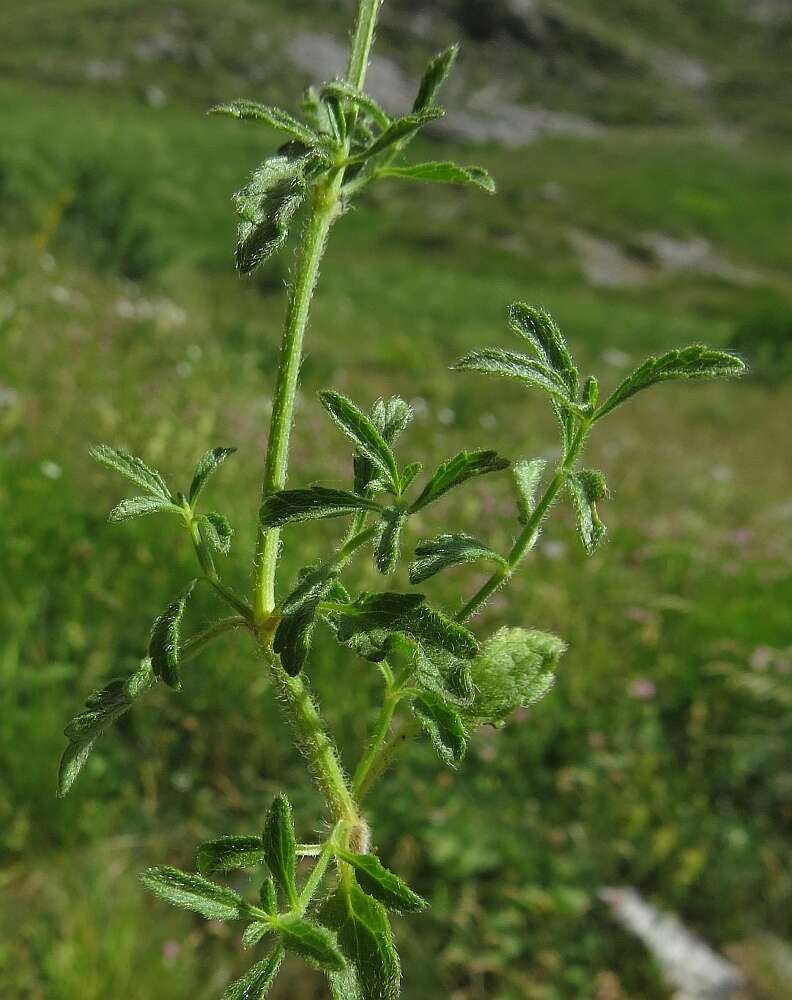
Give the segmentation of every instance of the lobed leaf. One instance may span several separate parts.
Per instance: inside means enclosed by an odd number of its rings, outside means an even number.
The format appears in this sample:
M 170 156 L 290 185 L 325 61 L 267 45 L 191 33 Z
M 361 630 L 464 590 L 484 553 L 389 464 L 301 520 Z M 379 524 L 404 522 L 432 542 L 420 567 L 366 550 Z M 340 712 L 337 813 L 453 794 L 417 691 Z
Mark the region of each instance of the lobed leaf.
M 415 553 L 418 558 L 410 565 L 409 576 L 411 584 L 418 584 L 451 566 L 483 560 L 491 560 L 503 566 L 507 565 L 506 560 L 483 543 L 466 534 L 443 534 L 432 540 L 422 542 L 416 548 Z
M 264 105 L 251 100 L 242 99 L 218 105 L 210 109 L 209 113 L 233 117 L 239 120 L 253 120 L 262 122 L 307 146 L 311 146 L 317 143 L 321 138 L 313 129 L 301 122 L 288 112 L 279 108 Z
M 284 955 L 284 949 L 279 945 L 267 958 L 257 963 L 243 976 L 230 985 L 223 994 L 222 1000 L 264 1000 L 268 994 L 277 974 Z
M 290 224 L 306 194 L 304 171 L 309 160 L 308 156 L 296 157 L 281 155 L 269 159 L 256 169 L 247 185 L 232 197 L 240 219 L 236 260 L 238 270 L 242 273 L 250 273 L 261 263 L 279 251 L 286 242 Z
M 567 385 L 556 371 L 545 364 L 517 352 L 496 348 L 491 348 L 472 352 L 452 365 L 453 370 L 474 372 L 516 379 L 529 386 L 545 392 L 556 402 L 565 408 L 578 412 L 582 409 L 574 400 Z
M 277 883 L 291 903 L 295 904 L 297 896 L 296 879 L 296 843 L 290 804 L 285 795 L 279 794 L 275 798 L 268 812 L 262 837 L 264 856 L 268 866 Z
M 383 509 L 380 505 L 369 499 L 351 492 L 316 486 L 307 489 L 285 490 L 271 494 L 264 499 L 260 512 L 261 525 L 266 528 L 279 527 L 291 522 L 322 518 L 330 518 L 351 515 L 361 511 L 372 511 L 380 513 Z
M 231 889 L 216 884 L 198 875 L 189 874 L 168 866 L 161 866 L 149 869 L 140 875 L 141 880 L 149 891 L 172 905 L 197 912 L 206 919 L 223 921 L 240 919 L 244 916 L 246 905 L 243 899 Z
M 264 851 L 260 837 L 224 836 L 204 843 L 199 846 L 196 862 L 199 873 L 205 877 L 232 871 L 255 867 L 261 864 L 264 859 Z
M 528 524 L 534 510 L 537 490 L 540 483 L 546 467 L 546 462 L 542 459 L 525 460 L 515 463 L 512 468 L 518 495 L 519 522 L 524 526 Z
M 153 513 L 165 512 L 183 515 L 183 509 L 170 501 L 164 500 L 157 497 L 134 497 L 123 500 L 109 513 L 108 520 L 114 523 L 118 523 Z
M 427 902 L 417 894 L 400 878 L 382 865 L 378 857 L 371 854 L 359 855 L 346 850 L 340 850 L 337 857 L 355 868 L 357 878 L 362 889 L 369 895 L 379 900 L 386 908 L 396 912 L 419 912 L 427 907 Z
M 208 544 L 218 552 L 224 555 L 229 554 L 234 531 L 228 519 L 223 515 L 217 512 L 210 512 L 199 516 L 198 520 L 200 528 Z
M 181 689 L 181 681 L 179 672 L 180 646 L 180 628 L 187 602 L 197 581 L 192 580 L 177 599 L 170 604 L 154 622 L 151 632 L 148 652 L 154 674 L 169 686 L 177 690 Z
M 463 451 L 440 466 L 415 502 L 410 506 L 410 512 L 414 513 L 438 499 L 450 490 L 475 477 L 503 470 L 509 466 L 509 461 L 497 455 L 496 451 L 477 451 L 471 452 Z
M 119 473 L 129 480 L 142 487 L 153 496 L 162 500 L 172 502 L 173 498 L 161 474 L 147 465 L 143 460 L 123 450 L 114 448 L 108 445 L 99 445 L 90 449 L 90 454 L 93 459 L 106 468 Z
M 578 531 L 587 554 L 592 555 L 605 538 L 607 529 L 600 519 L 597 508 L 597 502 L 608 497 L 608 489 L 603 475 L 599 472 L 591 470 L 582 470 L 568 475 L 566 486 L 575 507 Z
M 599 419 L 637 393 L 653 385 L 664 381 L 700 379 L 712 377 L 736 377 L 745 373 L 747 369 L 743 361 L 734 354 L 710 349 L 699 344 L 682 349 L 673 350 L 659 357 L 649 357 L 642 365 L 626 378 L 595 414 L 595 419 Z
M 466 751 L 468 735 L 463 722 L 457 710 L 441 697 L 432 693 L 427 693 L 413 701 L 412 708 L 414 713 L 427 733 L 436 752 L 443 762 L 450 767 L 456 767 L 463 759 Z
M 449 75 L 457 58 L 459 50 L 459 45 L 455 44 L 436 55 L 429 63 L 420 83 L 418 93 L 413 108 L 413 112 L 420 112 L 430 107 L 434 104 L 442 86 Z
M 394 492 L 398 492 L 399 482 L 399 475 L 396 461 L 391 448 L 373 422 L 347 398 L 333 391 L 325 391 L 319 394 L 321 402 L 336 424 L 355 444 L 359 452 L 383 473 L 391 484 Z
M 231 448 L 218 447 L 210 450 L 203 456 L 196 468 L 189 491 L 188 498 L 191 507 L 195 503 L 208 480 L 226 459 L 235 453 L 237 449 Z
M 381 177 L 439 183 L 443 183 L 472 186 L 482 189 L 490 193 L 496 193 L 496 184 L 491 175 L 483 168 L 475 166 L 462 167 L 451 162 L 429 162 L 420 164 L 401 166 L 385 166 L 377 170 L 377 176 Z
M 579 390 L 579 372 L 574 363 L 566 341 L 554 319 L 545 310 L 522 303 L 515 303 L 509 307 L 508 318 L 511 329 L 530 343 L 539 358 L 559 376 L 566 386 L 572 399 L 576 398 Z
M 398 397 L 393 397 L 388 400 L 378 399 L 374 404 L 370 412 L 370 419 L 388 445 L 392 447 L 395 442 L 408 425 L 413 415 L 412 410 L 406 402 Z M 372 482 L 374 471 L 372 463 L 362 454 L 356 454 L 354 458 L 355 493 L 363 494 Z M 414 467 L 410 466 L 403 474 L 400 485 L 401 493 L 406 488 L 404 484 L 408 471 Z

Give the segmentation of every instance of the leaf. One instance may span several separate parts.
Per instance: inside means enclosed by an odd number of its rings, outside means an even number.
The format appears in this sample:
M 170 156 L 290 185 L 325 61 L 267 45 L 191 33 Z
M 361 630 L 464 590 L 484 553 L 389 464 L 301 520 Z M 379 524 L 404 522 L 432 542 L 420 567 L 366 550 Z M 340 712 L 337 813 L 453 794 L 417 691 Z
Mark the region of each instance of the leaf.
M 393 445 L 412 419 L 413 411 L 405 401 L 398 397 L 393 397 L 386 401 L 380 398 L 374 404 L 370 412 L 371 421 L 389 446 Z M 371 483 L 374 475 L 372 463 L 363 454 L 356 454 L 354 458 L 355 492 L 362 495 Z M 400 487 L 404 493 L 404 480 L 409 470 L 405 470 Z
M 459 45 L 455 44 L 436 55 L 429 63 L 421 81 L 416 99 L 413 108 L 413 112 L 420 112 L 433 105 L 443 84 L 449 75 L 457 58 L 459 50 Z
M 174 906 L 197 912 L 206 919 L 223 921 L 240 919 L 244 916 L 246 905 L 244 901 L 237 893 L 226 887 L 218 885 L 198 875 L 189 874 L 168 866 L 162 866 L 148 869 L 140 875 L 140 879 L 149 891 Z
M 251 948 L 258 944 L 266 934 L 273 930 L 273 924 L 268 922 L 267 923 L 256 921 L 249 923 L 242 935 L 242 947 L 246 950 Z
M 414 701 L 411 708 L 429 736 L 436 753 L 447 766 L 456 767 L 464 758 L 467 746 L 468 735 L 459 713 L 443 699 L 435 694 L 427 693 Z
M 241 120 L 253 120 L 260 121 L 302 143 L 307 146 L 315 145 L 321 137 L 309 127 L 297 119 L 285 110 L 260 104 L 251 100 L 243 99 L 218 105 L 210 109 L 209 113 L 229 116 Z
M 508 318 L 511 329 L 526 340 L 533 348 L 539 359 L 556 372 L 566 386 L 572 399 L 576 398 L 579 390 L 579 373 L 574 363 L 565 339 L 558 326 L 550 315 L 543 309 L 516 302 L 508 308 Z
M 512 469 L 518 494 L 519 521 L 523 526 L 527 525 L 534 511 L 536 493 L 546 467 L 546 462 L 542 459 L 520 461 L 514 464 Z
M 410 512 L 414 513 L 438 499 L 448 491 L 475 477 L 503 470 L 509 466 L 509 461 L 497 455 L 496 451 L 477 451 L 471 452 L 463 451 L 440 466 L 415 502 L 410 506 Z
M 699 344 L 682 349 L 673 350 L 659 357 L 650 357 L 620 385 L 595 414 L 595 419 L 599 419 L 640 391 L 660 382 L 672 380 L 687 380 L 714 377 L 736 377 L 745 373 L 747 369 L 743 361 L 734 354 L 710 349 Z
M 432 540 L 423 542 L 416 547 L 415 553 L 418 558 L 410 565 L 409 576 L 411 584 L 420 583 L 448 567 L 480 560 L 491 560 L 503 566 L 507 565 L 506 560 L 487 546 L 469 535 L 461 534 L 443 534 Z
M 397 567 L 400 551 L 399 544 L 401 532 L 406 520 L 406 513 L 402 510 L 392 508 L 384 512 L 376 547 L 375 552 L 375 560 L 378 570 L 385 575 L 392 574 Z
M 116 449 L 108 445 L 99 445 L 90 449 L 90 454 L 93 459 L 106 468 L 119 473 L 159 499 L 172 502 L 173 498 L 164 480 L 159 472 L 153 469 L 140 459 L 123 450 Z
M 275 917 L 277 914 L 277 896 L 274 882 L 271 877 L 267 877 L 262 884 L 260 888 L 260 902 L 265 911 L 271 916 Z
M 474 695 L 472 676 L 467 662 L 442 649 L 418 645 L 415 652 L 413 677 L 421 689 L 438 695 L 458 707 L 471 701 Z M 389 656 L 393 657 L 393 653 L 389 650 Z
M 365 160 L 382 152 L 397 144 L 402 145 L 416 135 L 419 130 L 428 124 L 442 117 L 445 113 L 442 109 L 434 107 L 428 107 L 421 110 L 394 120 L 381 134 L 375 141 L 358 155 L 359 160 Z
M 198 521 L 203 534 L 209 545 L 224 556 L 229 554 L 234 531 L 228 519 L 222 514 L 215 512 L 199 515 Z
M 323 906 L 320 915 L 321 922 L 336 932 L 339 945 L 348 962 L 347 967 L 343 972 L 331 975 L 330 980 L 334 1000 L 399 1000 L 401 975 L 399 961 L 394 945 L 387 913 L 381 903 L 364 893 L 354 881 L 340 887 Z
M 496 190 L 495 181 L 484 168 L 473 166 L 462 167 L 451 162 L 428 162 L 413 165 L 399 166 L 386 166 L 378 169 L 377 176 L 381 177 L 439 183 L 444 183 L 473 186 L 494 194 Z
M 157 682 L 149 659 L 144 659 L 136 672 L 126 679 L 115 679 L 91 695 L 86 702 L 86 711 L 79 714 L 66 726 L 65 733 L 69 741 L 62 755 L 60 763 L 57 788 L 57 795 L 62 798 L 68 793 L 91 752 L 96 740 L 106 728 L 129 710 L 136 699 Z
M 233 836 L 225 836 L 200 844 L 197 855 L 197 868 L 201 875 L 208 877 L 221 873 L 255 867 L 263 863 L 264 855 L 261 839 L 257 837 Z
M 419 462 L 409 464 L 403 471 L 399 486 L 399 492 L 403 495 L 407 490 L 417 476 L 422 470 L 422 464 Z
M 566 485 L 572 499 L 576 514 L 578 531 L 587 554 L 592 555 L 605 538 L 607 529 L 600 519 L 597 508 L 597 501 L 607 498 L 608 491 L 604 476 L 599 472 L 588 470 L 582 470 L 569 475 Z
M 257 963 L 242 977 L 230 985 L 223 994 L 222 1000 L 263 1000 L 268 995 L 269 990 L 277 975 L 284 953 L 283 947 L 278 946 L 267 958 Z
M 210 450 L 203 456 L 196 468 L 189 492 L 188 499 L 191 506 L 195 503 L 208 480 L 226 459 L 235 453 L 237 449 L 219 447 Z
M 347 963 L 339 949 L 334 935 L 327 928 L 299 918 L 288 917 L 277 921 L 276 928 L 284 946 L 289 950 L 293 951 L 314 965 L 331 972 L 342 971 Z
M 317 610 L 320 602 L 327 594 L 338 577 L 336 571 L 325 567 L 306 569 L 296 589 L 286 598 L 281 607 L 281 620 L 276 630 L 273 642 L 273 649 L 280 656 L 283 667 L 290 676 L 297 676 L 302 669 L 310 651 Z
M 398 492 L 399 474 L 395 458 L 391 449 L 373 422 L 346 397 L 331 391 L 320 392 L 321 402 L 339 428 L 350 437 L 362 454 L 387 477 L 393 488 L 394 492 Z
M 155 497 L 134 497 L 121 501 L 110 513 L 107 519 L 111 522 L 118 523 L 149 514 L 163 512 L 184 515 L 183 509 L 172 502 Z
M 323 97 L 333 97 L 342 101 L 347 101 L 365 112 L 382 128 L 387 128 L 391 121 L 390 115 L 370 96 L 360 91 L 347 81 L 337 80 L 323 85 L 322 92 Z
M 469 663 L 475 690 L 472 705 L 459 709 L 465 720 L 473 726 L 488 723 L 500 726 L 517 707 L 530 707 L 546 695 L 553 686 L 555 669 L 566 648 L 565 642 L 553 635 L 538 631 L 519 628 L 503 628 L 484 643 L 481 653 Z
M 237 269 L 244 274 L 251 273 L 257 266 L 280 250 L 286 242 L 290 224 L 305 197 L 306 189 L 303 173 L 306 158 L 295 159 L 288 156 L 277 156 L 268 160 L 255 171 L 247 185 L 234 195 L 233 199 L 240 219 L 236 257 Z
M 542 363 L 517 352 L 496 348 L 489 348 L 468 354 L 453 365 L 452 370 L 475 372 L 516 379 L 529 386 L 545 392 L 554 400 L 565 408 L 582 413 L 582 407 L 572 399 L 568 386 L 554 370 Z
M 420 594 L 406 594 L 387 592 L 376 594 L 362 594 L 353 603 L 338 611 L 334 615 L 341 641 L 346 641 L 356 634 L 372 632 L 379 629 L 396 631 L 412 622 L 416 612 L 424 602 L 424 596 Z
M 276 881 L 292 905 L 296 905 L 297 894 L 296 883 L 296 843 L 290 805 L 285 795 L 279 794 L 275 798 L 268 812 L 262 837 L 265 860 Z
M 179 673 L 180 643 L 180 627 L 188 599 L 197 581 L 192 580 L 177 599 L 171 603 L 155 621 L 152 627 L 148 652 L 154 674 L 175 690 L 181 689 L 181 681 Z
M 351 515 L 361 511 L 373 511 L 379 513 L 384 509 L 373 501 L 351 492 L 316 486 L 305 489 L 286 490 L 271 494 L 265 498 L 261 507 L 260 518 L 263 528 L 279 527 L 291 522 Z
M 379 900 L 386 908 L 396 912 L 419 912 L 427 907 L 427 902 L 413 891 L 403 880 L 382 865 L 378 857 L 372 854 L 360 855 L 341 849 L 338 853 L 339 858 L 354 867 L 361 887 L 367 894 Z

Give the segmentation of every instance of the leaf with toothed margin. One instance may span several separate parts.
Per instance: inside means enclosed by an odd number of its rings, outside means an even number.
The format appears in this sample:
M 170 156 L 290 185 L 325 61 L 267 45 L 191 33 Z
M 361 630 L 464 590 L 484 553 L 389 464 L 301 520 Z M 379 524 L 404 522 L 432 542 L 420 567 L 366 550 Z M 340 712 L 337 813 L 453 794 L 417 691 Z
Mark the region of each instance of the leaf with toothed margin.
M 518 494 L 518 501 L 519 521 L 523 526 L 527 525 L 534 510 L 537 490 L 546 467 L 546 462 L 541 459 L 515 462 L 512 469 Z
M 140 879 L 150 892 L 172 905 L 197 912 L 207 920 L 227 921 L 240 919 L 245 915 L 246 905 L 243 899 L 231 889 L 216 884 L 198 875 L 189 874 L 168 866 L 159 866 L 147 870 L 140 875 Z
M 284 949 L 279 945 L 267 958 L 257 963 L 243 976 L 231 984 L 223 994 L 222 1000 L 264 1000 L 268 994 L 277 974 L 284 955 Z
M 377 177 L 419 181 L 423 182 L 442 183 L 476 187 L 490 193 L 496 193 L 496 184 L 491 175 L 483 168 L 475 166 L 462 167 L 451 162 L 429 162 L 411 165 L 383 167 L 377 170 Z
M 481 560 L 491 560 L 502 566 L 507 566 L 506 560 L 483 543 L 466 534 L 442 534 L 435 539 L 422 542 L 416 547 L 415 553 L 417 557 L 410 567 L 409 574 L 411 584 L 418 584 L 449 567 Z
M 122 501 L 108 514 L 108 521 L 118 523 L 154 513 L 167 513 L 184 515 L 183 509 L 169 501 L 154 497 L 132 497 Z
M 280 527 L 291 522 L 347 516 L 363 511 L 381 512 L 383 508 L 374 501 L 351 492 L 316 486 L 305 489 L 285 490 L 270 494 L 263 501 L 260 513 L 261 525 L 266 528 Z
M 422 492 L 410 508 L 410 513 L 414 513 L 438 499 L 450 490 L 475 477 L 500 471 L 510 466 L 509 460 L 501 457 L 494 451 L 477 451 L 471 452 L 463 451 L 440 466 Z
M 209 479 L 225 460 L 236 452 L 235 448 L 218 447 L 210 450 L 203 456 L 196 468 L 190 488 L 188 498 L 190 505 L 194 504 Z
M 338 427 L 355 443 L 357 450 L 382 472 L 392 486 L 394 492 L 398 492 L 399 475 L 395 458 L 391 448 L 373 422 L 357 406 L 344 396 L 332 391 L 326 391 L 319 394 L 322 404 Z
M 89 449 L 92 458 L 104 467 L 120 474 L 137 485 L 142 487 L 153 496 L 165 501 L 173 501 L 172 495 L 160 473 L 147 465 L 143 460 L 123 450 L 102 444 Z
M 579 372 L 574 363 L 566 341 L 554 319 L 545 310 L 522 303 L 516 303 L 509 306 L 508 317 L 510 328 L 530 344 L 538 358 L 558 375 L 566 386 L 572 399 L 576 399 L 579 389 Z
M 575 413 L 584 414 L 584 407 L 573 399 L 568 386 L 557 372 L 546 364 L 514 351 L 497 348 L 489 348 L 472 352 L 459 360 L 452 366 L 452 370 L 480 373 L 515 379 L 532 388 L 538 389 L 548 394 L 555 403 Z
M 155 621 L 152 627 L 148 652 L 155 675 L 170 687 L 178 690 L 182 687 L 179 670 L 180 650 L 180 628 L 187 602 L 197 581 L 193 579 L 176 600 L 171 603 Z
M 372 422 L 388 445 L 392 447 L 408 425 L 413 415 L 411 407 L 399 397 L 392 397 L 387 400 L 380 398 L 374 404 L 369 415 Z M 375 473 L 373 465 L 365 455 L 357 452 L 354 457 L 355 493 L 363 494 L 372 482 Z M 406 477 L 415 466 L 408 466 L 402 475 L 400 490 L 404 493 Z
M 215 106 L 209 110 L 209 114 L 222 115 L 242 120 L 259 121 L 307 146 L 315 145 L 321 141 L 321 136 L 308 126 L 301 122 L 288 112 L 279 108 L 263 105 L 251 100 L 242 99 Z
M 413 112 L 420 112 L 433 105 L 445 81 L 448 77 L 458 56 L 459 44 L 454 44 L 436 55 L 429 63 L 420 82 L 419 89 L 413 108 Z

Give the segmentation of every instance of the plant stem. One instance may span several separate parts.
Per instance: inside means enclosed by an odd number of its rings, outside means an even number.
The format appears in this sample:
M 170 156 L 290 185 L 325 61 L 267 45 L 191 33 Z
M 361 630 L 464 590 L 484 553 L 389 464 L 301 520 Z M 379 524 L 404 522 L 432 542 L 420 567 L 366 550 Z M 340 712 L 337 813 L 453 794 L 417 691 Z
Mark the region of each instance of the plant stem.
M 383 0 L 360 0 L 357 14 L 347 75 L 348 81 L 357 89 L 361 91 L 364 87 L 379 9 L 382 4 Z
M 384 743 L 388 736 L 394 713 L 400 699 L 398 695 L 388 694 L 384 701 L 370 742 L 355 772 L 352 785 L 353 794 L 358 798 L 361 790 L 365 785 L 373 764 L 377 758 Z

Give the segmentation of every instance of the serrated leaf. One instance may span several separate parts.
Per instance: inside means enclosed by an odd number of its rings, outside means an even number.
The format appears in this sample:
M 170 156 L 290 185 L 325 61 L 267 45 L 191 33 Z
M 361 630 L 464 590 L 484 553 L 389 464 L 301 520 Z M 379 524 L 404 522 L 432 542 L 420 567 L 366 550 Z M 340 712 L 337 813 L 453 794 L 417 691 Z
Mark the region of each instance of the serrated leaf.
M 210 512 L 199 516 L 198 520 L 200 528 L 208 544 L 218 552 L 224 555 L 229 554 L 234 531 L 228 519 L 223 515 L 217 512 Z
M 65 732 L 69 741 L 61 757 L 57 788 L 57 797 L 64 797 L 69 791 L 91 752 L 97 739 L 105 729 L 130 709 L 135 699 L 157 682 L 149 660 L 145 658 L 136 672 L 126 679 L 114 679 L 87 699 L 86 710 L 74 718 L 67 726 Z
M 267 877 L 262 884 L 260 888 L 260 901 L 262 906 L 267 913 L 273 917 L 277 915 L 277 896 L 274 881 L 271 877 Z
M 347 491 L 315 486 L 306 489 L 286 490 L 271 494 L 265 498 L 261 506 L 260 519 L 263 527 L 279 527 L 292 522 L 352 515 L 360 511 L 368 511 L 381 512 L 383 508 L 372 500 Z
M 133 497 L 121 501 L 110 513 L 108 517 L 109 522 L 117 523 L 154 513 L 167 513 L 183 515 L 184 511 L 178 506 L 169 501 L 154 497 Z
M 347 963 L 338 947 L 334 934 L 327 928 L 299 918 L 288 917 L 278 921 L 276 927 L 282 942 L 286 949 L 294 952 L 313 965 L 331 972 L 342 971 Z
M 598 514 L 597 502 L 608 497 L 607 485 L 601 473 L 591 470 L 582 470 L 569 475 L 566 483 L 567 489 L 572 499 L 576 514 L 578 531 L 587 554 L 592 555 L 603 541 L 607 531 Z
M 471 701 L 474 693 L 471 673 L 467 662 L 442 649 L 417 645 L 414 660 L 414 680 L 421 689 L 439 696 L 458 707 Z M 394 654 L 389 650 L 389 657 L 393 658 Z
M 197 867 L 200 874 L 206 877 L 229 871 L 239 870 L 259 866 L 264 861 L 264 852 L 260 837 L 225 836 L 200 844 L 197 855 Z
M 471 452 L 463 451 L 441 465 L 417 499 L 410 507 L 411 513 L 419 510 L 438 499 L 450 490 L 475 477 L 500 471 L 508 467 L 509 461 L 497 455 L 496 451 L 477 451 Z
M 422 463 L 417 462 L 409 465 L 402 471 L 399 487 L 402 496 L 422 470 Z
M 307 157 L 276 156 L 268 160 L 255 171 L 247 185 L 233 196 L 233 200 L 240 219 L 236 257 L 237 269 L 244 274 L 252 272 L 257 266 L 280 250 L 287 240 L 290 223 L 302 203 L 306 193 L 304 174 Z
M 459 50 L 459 45 L 455 44 L 436 55 L 429 63 L 420 83 L 418 93 L 413 108 L 413 112 L 420 112 L 434 104 L 442 86 L 449 75 L 457 58 Z
M 347 81 L 337 80 L 324 85 L 321 92 L 323 97 L 332 97 L 342 101 L 347 101 L 365 112 L 383 129 L 389 126 L 391 118 L 383 108 L 370 96 L 360 91 Z
M 506 560 L 483 543 L 466 534 L 442 534 L 435 539 L 422 542 L 416 548 L 415 553 L 418 558 L 410 565 L 409 576 L 411 583 L 418 584 L 451 566 L 483 560 L 491 560 L 503 566 L 507 565 Z
M 296 588 L 283 602 L 280 611 L 282 617 L 274 636 L 273 649 L 280 656 L 283 667 L 290 676 L 297 676 L 302 669 L 310 650 L 317 611 L 320 602 L 328 593 L 337 577 L 336 571 L 325 567 L 306 569 Z
M 247 925 L 243 933 L 241 942 L 243 949 L 247 950 L 258 944 L 267 934 L 273 930 L 273 924 L 255 921 Z
M 657 383 L 673 380 L 688 380 L 719 377 L 736 377 L 744 374 L 747 369 L 743 361 L 734 354 L 710 349 L 699 344 L 671 351 L 659 357 L 650 357 L 635 371 L 627 377 L 596 413 L 595 419 L 599 419 L 637 393 Z
M 401 980 L 400 966 L 387 914 L 381 903 L 364 893 L 357 884 L 353 882 L 346 886 L 341 886 L 320 910 L 320 921 L 336 932 L 341 949 L 348 962 L 345 971 L 329 976 L 334 1000 L 398 1000 Z
M 534 511 L 537 490 L 547 464 L 543 459 L 519 461 L 512 466 L 513 473 L 518 494 L 519 521 L 523 526 L 527 525 Z
M 198 875 L 189 874 L 168 866 L 160 866 L 149 869 L 140 875 L 140 879 L 149 891 L 172 905 L 197 912 L 206 919 L 223 921 L 241 919 L 244 914 L 246 904 L 242 898 L 231 889 L 216 884 Z
M 376 140 L 358 155 L 358 159 L 364 160 L 383 152 L 397 144 L 402 145 L 415 136 L 420 129 L 443 116 L 445 112 L 440 108 L 428 107 L 418 112 L 415 112 L 392 121 Z
M 462 167 L 451 162 L 431 162 L 402 166 L 388 166 L 378 169 L 377 176 L 388 178 L 411 180 L 423 182 L 444 183 L 477 187 L 491 193 L 496 193 L 496 184 L 491 175 L 483 168 L 475 166 Z
M 375 402 L 370 412 L 370 419 L 388 445 L 392 446 L 412 419 L 413 411 L 405 401 L 398 397 L 392 397 L 387 400 L 379 399 Z M 372 464 L 363 454 L 356 454 L 354 458 L 355 492 L 362 495 L 371 484 L 375 473 Z M 402 476 L 401 491 L 405 490 L 404 479 L 408 471 L 406 469 Z
M 262 837 L 265 860 L 277 883 L 294 907 L 297 896 L 296 881 L 296 843 L 290 804 L 285 795 L 279 794 L 275 798 L 268 812 Z
M 189 492 L 188 498 L 190 505 L 194 505 L 208 480 L 226 459 L 235 453 L 237 449 L 231 448 L 218 447 L 210 450 L 203 456 L 196 468 Z
M 474 372 L 515 379 L 531 387 L 545 392 L 557 403 L 575 412 L 582 412 L 581 406 L 574 401 L 566 384 L 554 370 L 542 362 L 535 360 L 517 352 L 496 348 L 490 348 L 473 352 L 463 357 L 452 366 L 452 370 Z
M 530 707 L 546 695 L 553 686 L 555 669 L 566 648 L 565 643 L 556 636 L 538 631 L 519 628 L 503 628 L 483 644 L 482 652 L 469 664 L 475 688 L 474 698 L 470 705 L 459 709 L 465 720 L 472 725 L 488 723 L 499 725 L 518 707 Z
M 396 509 L 390 509 L 384 512 L 375 550 L 375 561 L 379 572 L 385 575 L 392 574 L 397 567 L 400 550 L 400 538 L 402 529 L 406 520 L 406 512 Z
M 384 474 L 392 485 L 394 492 L 398 490 L 399 476 L 396 460 L 390 447 L 375 425 L 358 407 L 345 397 L 335 392 L 326 391 L 319 394 L 322 404 L 338 427 L 354 442 L 359 452 Z
M 387 592 L 376 594 L 362 594 L 353 603 L 334 613 L 340 640 L 346 641 L 356 634 L 373 632 L 375 630 L 391 630 L 396 631 L 412 622 L 416 612 L 423 604 L 424 596 L 420 594 L 406 594 Z
M 216 114 L 228 116 L 241 120 L 253 120 L 262 122 L 272 128 L 285 134 L 307 146 L 315 145 L 321 137 L 308 126 L 301 122 L 288 112 L 279 108 L 263 105 L 251 100 L 242 99 L 218 105 L 210 109 L 210 114 Z
M 372 854 L 360 855 L 344 850 L 339 850 L 338 857 L 355 868 L 358 881 L 364 892 L 380 901 L 386 908 L 395 912 L 419 912 L 427 907 L 427 902 L 417 894 L 399 877 L 383 866 L 379 858 Z
M 153 496 L 163 500 L 172 502 L 173 498 L 161 474 L 147 465 L 143 460 L 123 450 L 114 448 L 108 445 L 99 445 L 90 449 L 90 456 L 101 465 L 106 468 L 119 473 L 126 478 L 145 489 Z
M 566 386 L 572 399 L 576 399 L 579 388 L 579 375 L 564 337 L 555 321 L 545 310 L 522 303 L 515 303 L 509 307 L 508 318 L 511 329 L 526 340 L 532 347 L 540 360 L 556 372 Z
M 152 627 L 148 652 L 155 675 L 170 687 L 179 690 L 181 686 L 179 670 L 180 648 L 180 628 L 187 602 L 197 581 L 192 580 L 177 599 L 170 604 L 155 621 Z
M 434 694 L 427 693 L 413 701 L 412 710 L 429 736 L 436 753 L 447 766 L 456 767 L 464 757 L 466 751 L 468 735 L 458 711 L 442 698 Z
M 230 985 L 223 994 L 222 1000 L 264 1000 L 268 994 L 277 974 L 284 955 L 283 949 L 279 944 L 267 958 L 257 963 L 243 976 Z

